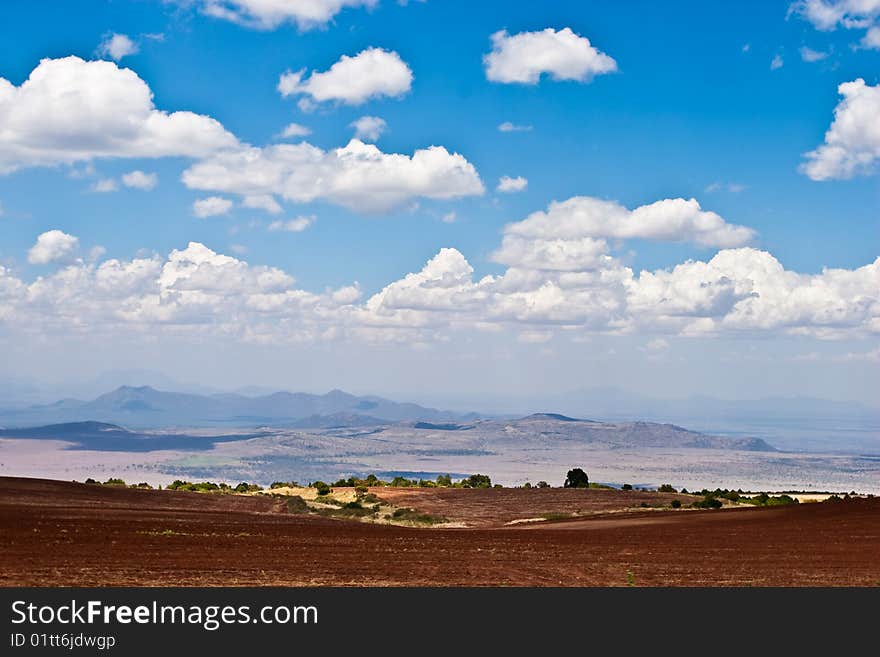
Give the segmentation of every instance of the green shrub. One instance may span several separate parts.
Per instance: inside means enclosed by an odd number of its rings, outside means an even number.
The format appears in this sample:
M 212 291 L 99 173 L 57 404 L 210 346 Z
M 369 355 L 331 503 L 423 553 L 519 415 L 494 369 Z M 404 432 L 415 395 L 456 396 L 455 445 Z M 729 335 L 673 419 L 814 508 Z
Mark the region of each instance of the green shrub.
M 301 496 L 295 495 L 287 498 L 286 504 L 287 512 L 293 514 L 301 514 L 309 512 L 309 508 L 306 502 Z
M 451 477 L 448 473 L 444 475 L 438 475 L 436 479 L 436 485 L 439 487 L 451 487 L 453 484 Z
M 324 482 L 319 480 L 312 483 L 312 487 L 316 489 L 319 496 L 329 495 L 332 491 L 331 487 Z
M 682 505 L 681 501 L 677 499 L 673 499 L 671 502 L 671 507 L 677 509 L 681 507 Z
M 391 517 L 395 520 L 415 522 L 427 524 L 434 524 L 446 522 L 446 519 L 440 516 L 435 516 L 428 514 L 419 512 L 410 508 L 399 508 L 394 511 Z
M 259 492 L 263 490 L 262 487 L 256 484 L 251 484 L 246 482 L 242 482 L 236 486 L 233 490 L 237 493 Z M 210 485 L 215 486 L 214 483 Z M 206 482 L 209 484 L 212 482 Z
M 104 483 L 104 485 L 119 486 L 124 486 L 126 485 L 124 480 L 120 478 L 108 478 Z
M 693 502 L 691 506 L 695 508 L 714 509 L 721 508 L 724 504 L 719 500 L 710 494 L 705 496 L 703 500 Z
M 665 493 L 677 493 L 678 491 L 670 484 L 663 484 L 658 488 L 658 492 Z
M 294 481 L 287 482 L 277 481 L 271 484 L 269 488 L 272 489 L 282 488 L 289 487 L 295 488 L 299 487 L 298 482 Z
M 550 486 L 548 482 L 542 480 L 542 481 L 537 482 L 536 487 L 539 488 L 549 488 Z
M 622 490 L 629 491 L 633 490 L 633 486 L 632 485 L 627 483 L 628 484 L 623 484 L 621 488 Z

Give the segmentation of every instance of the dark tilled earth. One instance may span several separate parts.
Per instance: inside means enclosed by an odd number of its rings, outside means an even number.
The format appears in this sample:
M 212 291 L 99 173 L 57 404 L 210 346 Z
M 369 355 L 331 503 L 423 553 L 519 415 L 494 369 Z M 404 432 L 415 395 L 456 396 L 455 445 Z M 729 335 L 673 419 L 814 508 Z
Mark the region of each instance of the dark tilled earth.
M 594 490 L 375 490 L 398 506 L 408 506 L 475 526 L 466 528 L 410 528 L 287 514 L 283 502 L 271 498 L 136 490 L 33 479 L 0 477 L 0 585 L 75 586 L 351 585 L 364 586 L 476 585 L 713 586 L 750 585 L 793 586 L 880 586 L 880 498 L 769 508 L 726 509 L 717 511 L 631 511 L 634 501 L 652 499 L 659 505 L 670 501 L 650 493 Z M 511 520 L 563 512 L 596 513 L 576 520 L 504 526 Z

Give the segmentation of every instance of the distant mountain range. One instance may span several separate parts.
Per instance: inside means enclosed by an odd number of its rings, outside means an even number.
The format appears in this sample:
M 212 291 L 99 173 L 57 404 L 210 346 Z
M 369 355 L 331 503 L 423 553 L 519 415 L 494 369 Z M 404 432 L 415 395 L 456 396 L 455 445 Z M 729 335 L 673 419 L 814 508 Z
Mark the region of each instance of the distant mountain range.
M 336 389 L 323 395 L 283 392 L 251 397 L 235 393 L 198 394 L 161 391 L 149 386 L 121 386 L 90 401 L 63 399 L 53 403 L 9 410 L 0 410 L 0 425 L 15 427 L 88 421 L 112 423 L 141 428 L 226 425 L 245 426 L 280 426 L 310 428 L 365 425 L 405 421 L 424 421 L 428 422 L 463 421 L 475 418 L 477 414 L 465 414 L 439 410 L 409 403 L 399 403 L 375 396 L 356 396 Z
M 466 424 L 417 422 L 381 423 L 367 416 L 343 415 L 335 420 L 349 422 L 345 427 L 373 427 L 372 434 L 378 433 L 391 439 L 403 438 L 406 443 L 424 445 L 426 451 L 437 450 L 442 453 L 451 437 L 449 432 L 455 432 L 454 447 L 462 453 L 469 451 L 479 452 L 490 446 L 522 447 L 530 444 L 592 445 L 610 448 L 721 449 L 751 451 L 776 451 L 762 439 L 720 437 L 695 432 L 674 425 L 643 422 L 608 423 L 577 419 L 551 413 L 541 413 L 518 419 L 481 419 Z M 59 440 L 72 443 L 74 449 L 122 452 L 143 452 L 163 450 L 205 450 L 220 442 L 230 442 L 285 435 L 285 429 L 274 429 L 250 434 L 192 435 L 186 433 L 134 431 L 112 424 L 93 421 L 84 421 L 33 427 L 0 430 L 0 438 L 39 440 Z M 335 435 L 327 430 L 342 427 L 333 423 L 332 416 L 310 416 L 304 424 L 314 424 L 316 438 Z

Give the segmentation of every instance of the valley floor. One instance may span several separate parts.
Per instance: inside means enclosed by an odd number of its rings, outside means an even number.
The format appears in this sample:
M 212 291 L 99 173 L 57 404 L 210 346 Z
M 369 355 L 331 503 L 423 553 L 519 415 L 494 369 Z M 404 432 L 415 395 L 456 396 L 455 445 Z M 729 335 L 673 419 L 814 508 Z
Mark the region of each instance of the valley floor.
M 625 491 L 546 489 L 431 490 L 375 489 L 375 493 L 396 504 L 445 515 L 465 528 L 417 528 L 290 514 L 281 498 L 138 490 L 35 479 L 0 477 L 0 586 L 218 586 L 223 585 L 404 586 L 628 586 L 877 586 L 880 582 L 880 498 L 766 508 L 738 508 L 709 511 L 679 510 L 633 510 L 633 501 L 658 494 Z M 557 516 L 561 510 L 583 515 L 577 519 L 509 524 L 512 520 Z

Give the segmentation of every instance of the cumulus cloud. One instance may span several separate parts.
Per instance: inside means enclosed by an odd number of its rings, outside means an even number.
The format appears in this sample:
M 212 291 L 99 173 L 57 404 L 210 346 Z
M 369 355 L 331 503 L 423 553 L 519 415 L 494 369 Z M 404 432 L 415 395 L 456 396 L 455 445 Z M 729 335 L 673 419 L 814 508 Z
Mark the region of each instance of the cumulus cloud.
M 158 177 L 156 173 L 147 173 L 140 170 L 133 170 L 133 171 L 123 174 L 121 178 L 123 184 L 127 187 L 147 191 L 154 189 L 158 184 Z
M 533 130 L 533 126 L 525 124 L 515 124 L 509 121 L 505 121 L 498 125 L 498 130 L 505 133 L 510 132 L 525 132 Z
M 789 15 L 797 15 L 806 20 L 819 30 L 824 31 L 830 31 L 840 27 L 847 29 L 867 30 L 860 41 L 857 47 L 868 49 L 880 49 L 880 0 L 798 0 L 789 6 Z
M 641 333 L 651 338 L 645 349 L 661 353 L 672 336 L 759 335 L 789 334 L 828 338 L 876 338 L 880 331 L 880 259 L 857 269 L 825 269 L 814 275 L 787 270 L 771 253 L 748 247 L 722 249 L 708 260 L 689 260 L 670 268 L 635 272 L 607 254 L 600 238 L 569 237 L 571 226 L 563 226 L 552 245 L 538 240 L 520 243 L 521 253 L 503 273 L 477 278 L 465 255 L 453 248 L 442 248 L 422 268 L 391 282 L 362 302 L 357 283 L 316 295 L 296 288 L 294 277 L 281 269 L 249 264 L 195 242 L 164 257 L 156 255 L 128 260 L 85 261 L 75 258 L 77 238 L 54 230 L 40 236 L 28 257 L 35 265 L 58 261 L 66 265 L 28 284 L 0 266 L 0 322 L 12 329 L 91 333 L 191 331 L 200 337 L 211 334 L 239 340 L 277 343 L 338 339 L 412 343 L 442 338 L 455 331 L 508 329 L 534 340 L 556 335 L 582 340 L 592 333 Z M 547 267 L 554 258 L 567 266 Z M 572 258 L 567 249 L 583 252 Z
M 314 223 L 316 219 L 314 215 L 308 216 L 300 216 L 287 221 L 276 220 L 269 224 L 268 230 L 273 232 L 280 231 L 298 233 L 305 230 Z
M 386 129 L 387 125 L 383 118 L 372 116 L 363 116 L 350 124 L 355 130 L 355 138 L 367 142 L 373 142 L 377 141 Z
M 307 102 L 300 106 L 307 110 L 311 103 L 336 102 L 351 105 L 360 105 L 371 99 L 383 97 L 398 97 L 410 91 L 413 78 L 412 71 L 397 53 L 379 48 L 368 48 L 353 56 L 344 55 L 325 72 L 314 71 L 304 80 L 305 69 L 294 72 L 288 71 L 281 75 L 277 88 L 282 97 L 304 95 Z
M 307 30 L 324 26 L 345 8 L 358 7 L 373 8 L 378 4 L 378 0 L 200 0 L 202 11 L 209 16 L 233 22 L 247 27 L 270 30 L 287 23 L 295 25 L 299 30 Z
M 121 60 L 122 58 L 139 52 L 139 46 L 131 38 L 124 34 L 109 33 L 102 41 L 98 48 L 98 53 L 102 56 L 108 56 L 117 61 Z
M 56 229 L 45 232 L 39 235 L 36 242 L 28 252 L 28 261 L 32 264 L 46 264 L 70 259 L 77 250 L 79 245 L 78 238 Z
M 514 177 L 502 176 L 499 180 L 497 187 L 496 186 L 497 191 L 504 193 L 512 193 L 525 190 L 528 184 L 528 180 L 521 176 Z
M 880 329 L 878 322 L 878 294 L 870 288 L 880 283 L 880 257 L 871 264 L 855 270 L 827 269 L 820 274 L 810 275 L 788 271 L 769 253 L 750 248 L 722 250 L 708 262 L 688 262 L 677 266 L 670 271 L 643 272 L 631 287 L 633 310 L 645 309 L 680 328 L 681 332 L 708 333 L 724 331 L 762 331 L 783 330 L 788 332 L 830 337 L 854 328 L 874 332 Z M 688 317 L 686 325 L 680 326 L 683 317 Z
M 349 208 L 372 213 L 383 213 L 399 208 L 419 198 L 450 199 L 483 194 L 484 188 L 476 169 L 461 155 L 449 152 L 440 145 L 414 151 L 413 156 L 383 153 L 374 145 L 354 139 L 346 146 L 328 152 L 308 143 L 274 145 L 263 148 L 250 147 L 219 153 L 195 164 L 184 172 L 183 181 L 190 188 L 245 196 L 278 195 L 288 201 L 300 203 L 323 200 Z
M 840 85 L 837 92 L 843 97 L 834 111 L 834 120 L 825 135 L 824 143 L 804 156 L 808 159 L 800 169 L 813 180 L 842 179 L 872 172 L 875 164 L 880 157 L 880 85 L 869 86 L 860 78 Z
M 754 231 L 749 228 L 728 223 L 716 213 L 703 210 L 695 199 L 666 199 L 630 210 L 615 202 L 588 197 L 574 197 L 565 201 L 551 203 L 547 211 L 535 212 L 522 221 L 506 225 L 501 246 L 493 255 L 494 260 L 507 265 L 537 269 L 576 271 L 609 261 L 607 239 L 637 239 L 693 243 L 707 247 L 727 247 L 744 245 L 754 239 Z
M 523 32 L 511 36 L 505 29 L 491 35 L 492 51 L 484 56 L 484 66 L 487 80 L 504 83 L 537 84 L 543 74 L 548 74 L 555 80 L 572 80 L 587 82 L 596 76 L 617 71 L 617 65 L 614 59 L 593 47 L 588 39 L 573 32 L 569 27 L 557 31 L 551 28 L 534 32 Z
M 331 325 L 344 325 L 348 306 L 360 297 L 356 284 L 317 295 L 298 289 L 292 276 L 277 268 L 250 264 L 240 259 L 218 253 L 198 242 L 190 242 L 185 248 L 173 251 L 164 257 L 156 255 L 129 260 L 109 259 L 99 263 L 77 260 L 51 274 L 27 283 L 17 278 L 7 269 L 0 267 L 0 325 L 10 321 L 12 328 L 70 335 L 76 333 L 119 336 L 122 332 L 154 334 L 161 330 L 178 335 L 187 333 L 201 338 L 210 334 L 238 340 L 256 342 L 296 342 L 319 339 Z M 53 250 L 44 260 L 65 258 L 66 251 Z M 48 248 L 60 240 L 41 237 L 40 242 Z
M 197 200 L 192 204 L 193 214 L 198 217 L 203 218 L 227 214 L 233 208 L 233 202 L 228 199 L 216 196 L 209 197 Z
M 197 158 L 237 144 L 237 139 L 212 118 L 184 111 L 166 112 L 155 108 L 150 88 L 132 70 L 121 68 L 111 61 L 84 61 L 76 56 L 59 59 L 43 59 L 19 87 L 0 77 L 0 175 L 25 167 L 70 164 L 102 158 L 183 156 Z
M 772 59 L 770 65 L 770 70 L 778 70 L 784 66 L 784 60 L 781 54 L 776 54 Z
M 789 13 L 801 16 L 819 30 L 828 31 L 832 30 L 839 26 L 846 28 L 864 28 L 868 26 L 880 16 L 880 0 L 798 0 L 790 5 Z
M 294 123 L 289 123 L 282 131 L 279 136 L 288 139 L 297 138 L 307 136 L 311 133 L 311 129 L 300 124 Z

